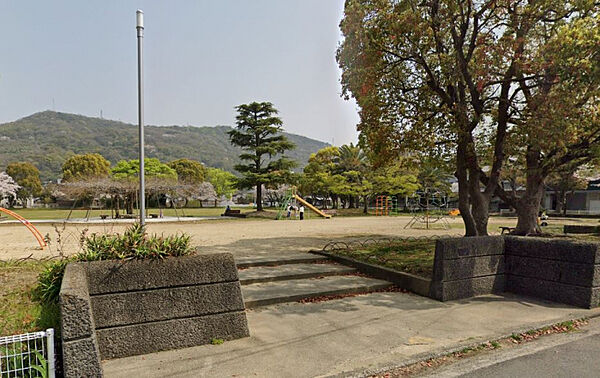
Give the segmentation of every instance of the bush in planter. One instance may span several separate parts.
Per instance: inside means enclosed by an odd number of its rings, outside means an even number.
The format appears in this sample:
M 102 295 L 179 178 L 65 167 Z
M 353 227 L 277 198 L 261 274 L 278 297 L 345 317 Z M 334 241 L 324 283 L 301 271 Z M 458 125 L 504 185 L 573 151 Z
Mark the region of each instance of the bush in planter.
M 109 260 L 150 259 L 160 259 L 170 256 L 182 256 L 191 254 L 193 250 L 190 244 L 191 237 L 186 234 L 181 234 L 166 236 L 153 234 L 149 236 L 142 225 L 134 224 L 122 234 L 102 235 L 93 234 L 83 238 L 83 251 L 71 257 L 54 262 L 47 267 L 38 277 L 37 296 L 43 304 L 57 303 L 65 267 L 70 262 Z

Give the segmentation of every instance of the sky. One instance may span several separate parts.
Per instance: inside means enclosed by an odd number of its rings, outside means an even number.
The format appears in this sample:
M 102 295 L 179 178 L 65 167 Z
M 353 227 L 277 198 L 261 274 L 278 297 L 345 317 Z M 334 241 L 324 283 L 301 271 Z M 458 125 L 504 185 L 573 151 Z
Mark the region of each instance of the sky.
M 340 71 L 335 60 L 335 51 L 341 38 L 339 23 L 343 14 L 343 0 L 238 0 L 152 1 L 148 0 L 40 1 L 0 0 L 0 122 L 12 121 L 43 110 L 53 110 L 99 117 L 101 111 L 104 118 L 137 124 L 137 73 L 135 11 L 142 8 L 145 15 L 144 47 L 145 123 L 152 125 L 191 125 L 196 126 L 235 125 L 235 105 L 257 101 L 270 101 L 275 105 L 287 131 L 337 145 L 356 141 L 358 117 L 356 103 L 341 99 Z

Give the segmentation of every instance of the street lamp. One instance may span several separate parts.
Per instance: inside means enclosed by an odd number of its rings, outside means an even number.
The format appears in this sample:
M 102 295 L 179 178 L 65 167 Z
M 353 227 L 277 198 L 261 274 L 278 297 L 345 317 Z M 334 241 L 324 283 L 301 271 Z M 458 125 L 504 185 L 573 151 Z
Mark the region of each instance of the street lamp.
M 140 224 L 145 227 L 145 182 L 144 159 L 144 134 L 143 111 L 143 59 L 143 33 L 144 29 L 143 20 L 143 11 L 137 9 L 136 14 L 137 44 L 138 62 L 138 114 L 139 136 L 139 177 L 140 181 L 139 186 Z

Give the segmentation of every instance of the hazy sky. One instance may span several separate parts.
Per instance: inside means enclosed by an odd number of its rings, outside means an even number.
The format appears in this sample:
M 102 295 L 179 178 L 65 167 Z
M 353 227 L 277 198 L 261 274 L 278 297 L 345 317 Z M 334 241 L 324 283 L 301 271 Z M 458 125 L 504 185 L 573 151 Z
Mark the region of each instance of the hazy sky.
M 0 122 L 10 121 L 46 109 L 96 116 L 102 111 L 105 118 L 135 123 L 137 118 L 136 49 L 135 10 L 139 8 L 145 12 L 145 116 L 147 125 L 234 125 L 235 116 L 234 105 L 255 101 L 272 101 L 278 109 L 286 130 L 338 145 L 356 140 L 355 126 L 358 120 L 355 102 L 340 99 L 339 70 L 335 61 L 335 50 L 340 39 L 339 23 L 343 12 L 343 0 L 237 0 L 154 1 L 144 0 L 120 1 L 19 1 L 0 0 Z

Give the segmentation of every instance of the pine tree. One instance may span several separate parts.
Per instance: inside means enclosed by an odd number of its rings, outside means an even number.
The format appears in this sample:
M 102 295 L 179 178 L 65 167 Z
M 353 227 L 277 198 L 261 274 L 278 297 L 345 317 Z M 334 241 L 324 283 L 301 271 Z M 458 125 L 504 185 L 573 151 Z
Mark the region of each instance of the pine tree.
M 242 163 L 235 166 L 236 170 L 242 174 L 241 178 L 237 179 L 236 186 L 241 189 L 256 187 L 257 210 L 262 212 L 262 186 L 272 187 L 290 180 L 291 174 L 290 170 L 297 164 L 283 155 L 286 151 L 296 147 L 282 133 L 282 120 L 276 116 L 278 112 L 270 102 L 253 102 L 249 104 L 243 104 L 236 107 L 238 114 L 236 118 L 236 128 L 230 131 L 229 135 L 231 143 L 242 148 L 243 153 L 239 155 Z

